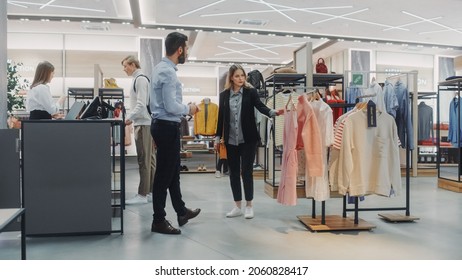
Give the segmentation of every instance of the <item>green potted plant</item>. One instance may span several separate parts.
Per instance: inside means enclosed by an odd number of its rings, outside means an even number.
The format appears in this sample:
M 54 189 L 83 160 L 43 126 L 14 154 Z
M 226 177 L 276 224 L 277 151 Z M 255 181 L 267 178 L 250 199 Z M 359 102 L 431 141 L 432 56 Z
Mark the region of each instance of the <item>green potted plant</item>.
M 22 66 L 22 63 L 16 63 L 11 60 L 7 60 L 7 111 L 9 116 L 8 120 L 8 124 L 10 128 L 21 128 L 20 120 L 25 117 L 27 117 L 27 114 L 25 110 L 25 96 L 26 90 L 30 84 L 27 79 L 23 79 L 19 73 L 19 67 Z

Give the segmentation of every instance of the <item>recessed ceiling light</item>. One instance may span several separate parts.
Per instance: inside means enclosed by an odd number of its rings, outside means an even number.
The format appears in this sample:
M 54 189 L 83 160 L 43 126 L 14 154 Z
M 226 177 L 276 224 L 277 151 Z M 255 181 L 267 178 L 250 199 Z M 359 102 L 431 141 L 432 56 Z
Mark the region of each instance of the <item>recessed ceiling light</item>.
M 346 41 L 344 39 L 340 38 L 338 39 L 337 40 L 341 42 Z
M 354 42 L 359 43 L 362 41 L 360 40 L 354 40 Z
M 51 20 L 47 19 L 41 19 L 42 22 L 49 22 Z

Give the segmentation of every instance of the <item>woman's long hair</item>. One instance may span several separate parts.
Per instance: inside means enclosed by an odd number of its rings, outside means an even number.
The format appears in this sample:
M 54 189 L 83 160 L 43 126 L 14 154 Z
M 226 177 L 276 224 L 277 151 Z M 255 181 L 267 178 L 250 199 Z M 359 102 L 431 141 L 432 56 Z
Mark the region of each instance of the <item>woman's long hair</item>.
M 41 61 L 37 66 L 35 73 L 34 79 L 30 88 L 32 88 L 31 89 L 40 84 L 44 84 L 48 83 L 51 75 L 54 71 L 55 69 L 53 65 L 50 62 L 46 61 Z
M 245 88 L 252 88 L 253 86 L 248 82 L 247 81 L 247 75 L 244 69 L 241 65 L 237 64 L 233 64 L 229 69 L 226 80 L 225 87 L 224 87 L 226 91 L 232 87 L 233 83 L 231 80 L 232 77 L 237 70 L 242 70 L 246 79 L 244 85 Z

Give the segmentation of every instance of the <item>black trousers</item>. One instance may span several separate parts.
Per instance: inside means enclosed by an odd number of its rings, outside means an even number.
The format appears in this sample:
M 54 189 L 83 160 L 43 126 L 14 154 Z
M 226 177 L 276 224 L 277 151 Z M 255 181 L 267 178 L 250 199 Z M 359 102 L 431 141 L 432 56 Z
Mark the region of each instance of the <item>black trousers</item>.
M 234 201 L 242 201 L 241 176 L 244 189 L 245 201 L 252 201 L 254 193 L 253 170 L 253 163 L 255 158 L 256 148 L 257 147 L 256 143 L 244 143 L 237 146 L 228 144 L 226 145 L 227 151 L 228 164 L 230 181 L 232 191 L 233 195 Z
M 151 126 L 151 134 L 157 147 L 157 166 L 153 186 L 153 191 L 152 195 L 153 199 L 154 223 L 164 222 L 166 214 L 165 210 L 167 193 L 168 190 L 174 209 L 179 217 L 186 214 L 185 204 L 182 198 L 180 186 L 180 124 L 175 122 L 158 120 L 153 120 Z
M 216 170 L 221 172 L 223 167 L 223 173 L 227 173 L 228 171 L 228 166 L 227 159 L 221 159 L 219 158 L 216 165 Z

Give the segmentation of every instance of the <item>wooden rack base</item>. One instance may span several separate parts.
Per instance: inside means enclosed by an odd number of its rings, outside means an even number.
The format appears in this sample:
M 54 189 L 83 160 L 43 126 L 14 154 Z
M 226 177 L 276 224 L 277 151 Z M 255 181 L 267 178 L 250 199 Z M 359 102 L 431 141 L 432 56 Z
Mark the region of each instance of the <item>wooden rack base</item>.
M 371 230 L 376 227 L 376 226 L 365 221 L 359 218 L 358 224 L 355 224 L 353 218 L 344 218 L 340 216 L 334 215 L 327 215 L 325 218 L 325 224 L 321 224 L 321 218 L 313 218 L 310 216 L 303 215 L 305 216 L 296 216 L 300 221 L 312 231 L 347 231 L 356 230 L 354 231 L 361 230 Z
M 459 182 L 451 180 L 447 180 L 442 178 L 439 178 L 438 181 L 438 187 L 444 189 L 459 193 L 462 192 L 462 182 Z
M 387 221 L 392 222 L 413 222 L 417 220 L 420 220 L 420 218 L 413 216 L 408 216 L 401 214 L 397 214 L 389 213 L 387 214 L 378 214 L 381 218 Z

